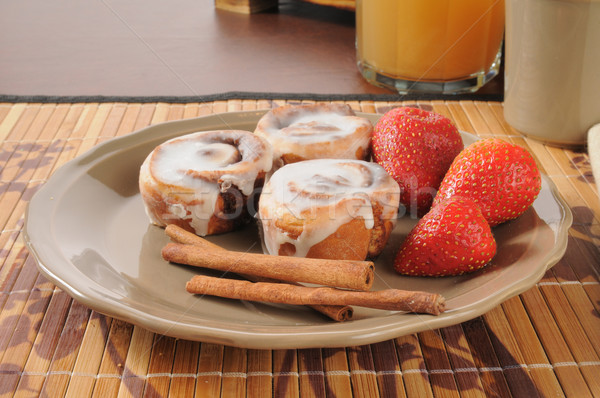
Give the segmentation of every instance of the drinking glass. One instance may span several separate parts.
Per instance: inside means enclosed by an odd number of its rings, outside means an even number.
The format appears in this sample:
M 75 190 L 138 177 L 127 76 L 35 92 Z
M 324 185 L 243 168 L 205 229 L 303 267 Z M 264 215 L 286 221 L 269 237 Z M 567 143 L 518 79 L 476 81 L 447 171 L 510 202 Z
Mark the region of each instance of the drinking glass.
M 356 42 L 358 67 L 364 77 L 373 84 L 393 89 L 401 93 L 419 92 L 424 93 L 462 93 L 475 91 L 498 74 L 501 60 L 504 29 L 504 0 L 356 0 Z

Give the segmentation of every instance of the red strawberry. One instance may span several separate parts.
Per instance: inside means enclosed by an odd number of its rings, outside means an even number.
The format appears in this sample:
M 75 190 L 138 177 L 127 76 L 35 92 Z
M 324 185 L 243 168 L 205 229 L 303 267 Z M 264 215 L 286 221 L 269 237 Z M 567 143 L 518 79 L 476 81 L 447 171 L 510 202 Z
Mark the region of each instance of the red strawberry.
M 496 243 L 489 226 L 476 203 L 466 198 L 456 196 L 439 203 L 434 207 L 421 219 L 409 234 L 403 243 L 395 259 L 394 268 L 399 273 L 414 276 L 442 276 L 457 275 L 474 271 L 481 268 L 491 260 L 496 252 Z
M 375 161 L 379 163 L 400 185 L 401 191 L 400 203 L 410 210 L 412 215 L 422 216 L 430 209 L 433 198 L 448 168 L 457 154 L 463 149 L 463 143 L 459 132 L 454 124 L 447 118 L 442 115 L 420 109 L 407 107 L 401 107 L 390 110 L 382 116 L 374 128 L 372 139 L 372 149 Z
M 532 204 L 539 193 L 541 188 L 541 179 L 539 170 L 534 159 L 526 149 L 499 139 L 486 139 L 477 141 L 466 148 L 458 155 L 450 167 L 440 186 L 439 191 L 434 201 L 433 206 L 447 198 L 457 195 L 470 198 L 479 205 L 490 226 L 496 225 L 519 216 Z

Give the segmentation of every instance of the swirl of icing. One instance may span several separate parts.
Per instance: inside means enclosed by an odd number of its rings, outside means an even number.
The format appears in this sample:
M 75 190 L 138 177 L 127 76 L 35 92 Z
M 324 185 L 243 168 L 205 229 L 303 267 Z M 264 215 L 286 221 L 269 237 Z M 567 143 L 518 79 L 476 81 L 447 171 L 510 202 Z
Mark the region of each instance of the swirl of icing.
M 261 195 L 258 215 L 262 225 L 265 247 L 270 254 L 280 254 L 280 247 L 286 243 L 293 244 L 295 248 L 295 256 L 306 256 L 311 247 L 333 234 L 342 226 L 359 218 L 366 229 L 371 230 L 380 224 L 381 220 L 390 221 L 393 227 L 397 215 L 400 193 L 398 185 L 379 164 L 357 160 L 315 159 L 286 165 L 276 171 L 265 186 Z
M 369 155 L 370 139 L 373 127 L 369 120 L 357 116 L 350 106 L 342 104 L 330 104 L 321 103 L 305 105 L 288 105 L 273 109 L 266 113 L 258 122 L 255 133 L 267 139 L 273 146 L 276 166 L 303 160 L 329 158 L 366 160 Z
M 186 224 L 198 235 L 210 234 L 209 221 L 223 209 L 217 209 L 219 195 L 228 194 L 235 200 L 235 207 L 244 206 L 247 198 L 256 188 L 257 180 L 261 180 L 272 167 L 272 149 L 269 143 L 250 132 L 238 130 L 212 131 L 198 132 L 171 139 L 156 147 L 147 157 L 140 170 L 140 190 L 144 199 L 147 212 L 152 222 L 161 226 L 176 222 Z

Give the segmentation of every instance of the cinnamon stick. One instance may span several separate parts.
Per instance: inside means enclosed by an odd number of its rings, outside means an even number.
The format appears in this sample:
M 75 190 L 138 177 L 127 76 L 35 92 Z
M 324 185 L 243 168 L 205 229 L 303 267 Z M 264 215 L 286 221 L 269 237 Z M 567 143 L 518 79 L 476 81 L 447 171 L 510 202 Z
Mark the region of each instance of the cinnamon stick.
M 439 294 L 390 289 L 369 292 L 344 290 L 328 287 L 309 287 L 292 285 L 280 283 L 254 282 L 197 275 L 187 282 L 186 289 L 189 293 L 215 296 L 242 300 L 304 305 L 326 304 L 341 305 L 352 305 L 394 311 L 404 311 L 437 315 L 443 312 L 445 308 L 445 300 Z
M 174 242 L 184 244 L 195 245 L 206 249 L 221 250 L 226 250 L 221 247 L 205 239 L 174 224 L 170 224 L 165 227 L 165 231 L 166 235 L 170 237 Z
M 352 319 L 354 310 L 351 306 L 347 305 L 316 304 L 308 304 L 307 306 L 320 313 L 326 316 L 335 321 L 341 322 L 348 321 Z M 295 283 L 293 284 L 297 286 L 302 286 Z
M 174 224 L 166 225 L 165 232 L 174 242 L 185 244 L 194 245 L 205 248 L 207 250 L 226 250 L 221 247 L 186 230 Z M 353 313 L 352 307 L 345 305 L 309 305 L 309 307 L 333 320 L 342 322 L 352 319 Z M 254 276 L 255 275 L 239 274 L 252 282 L 270 282 L 277 283 L 282 281 L 280 281 L 273 279 Z M 297 282 L 287 282 L 292 284 L 299 285 Z
M 266 254 L 233 252 L 222 250 L 211 250 L 209 256 L 206 249 L 193 245 L 188 245 L 176 243 L 169 243 L 162 249 L 162 256 L 167 261 L 225 271 L 276 279 L 281 281 L 302 282 L 365 291 L 370 289 L 374 280 L 374 264 L 370 261 L 335 260 L 265 255 Z

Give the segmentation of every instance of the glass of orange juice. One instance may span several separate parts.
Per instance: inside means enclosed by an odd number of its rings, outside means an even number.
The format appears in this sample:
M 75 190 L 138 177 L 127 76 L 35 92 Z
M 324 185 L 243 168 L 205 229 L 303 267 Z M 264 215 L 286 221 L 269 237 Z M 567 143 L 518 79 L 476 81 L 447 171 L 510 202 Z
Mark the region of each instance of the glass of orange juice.
M 373 84 L 393 89 L 401 93 L 419 92 L 424 93 L 462 93 L 475 91 L 499 73 L 504 31 L 504 0 L 356 0 L 356 32 L 357 64 L 363 76 Z

